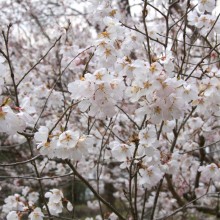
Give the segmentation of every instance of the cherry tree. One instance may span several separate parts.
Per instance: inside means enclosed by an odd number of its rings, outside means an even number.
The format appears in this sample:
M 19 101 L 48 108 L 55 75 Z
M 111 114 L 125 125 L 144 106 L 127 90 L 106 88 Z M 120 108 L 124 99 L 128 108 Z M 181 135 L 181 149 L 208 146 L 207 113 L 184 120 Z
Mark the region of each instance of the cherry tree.
M 1 143 L 0 184 L 1 188 L 0 217 L 9 220 L 77 219 L 75 196 L 78 192 L 75 184 L 80 182 L 90 194 L 86 205 L 96 214 L 81 213 L 86 220 L 99 219 L 121 220 L 164 219 L 217 219 L 220 215 L 220 184 L 219 144 L 220 124 L 220 62 L 219 41 L 220 27 L 218 1 L 210 0 L 152 0 L 129 1 L 90 0 L 86 1 L 54 0 L 50 1 L 32 0 L 2 0 L 0 13 L 2 20 L 0 43 L 0 127 Z

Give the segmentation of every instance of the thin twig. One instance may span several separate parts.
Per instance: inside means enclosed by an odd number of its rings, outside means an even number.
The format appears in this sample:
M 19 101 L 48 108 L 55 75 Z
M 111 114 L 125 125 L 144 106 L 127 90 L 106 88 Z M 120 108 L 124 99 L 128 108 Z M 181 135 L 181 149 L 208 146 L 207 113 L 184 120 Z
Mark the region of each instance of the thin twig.
M 62 36 L 61 34 L 60 36 L 48 50 L 34 65 L 27 71 L 19 81 L 17 84 L 17 88 L 20 84 L 29 73 L 34 69 L 35 69 L 36 66 L 48 55 L 50 51 L 54 48 L 58 41 L 60 41 L 60 40 Z

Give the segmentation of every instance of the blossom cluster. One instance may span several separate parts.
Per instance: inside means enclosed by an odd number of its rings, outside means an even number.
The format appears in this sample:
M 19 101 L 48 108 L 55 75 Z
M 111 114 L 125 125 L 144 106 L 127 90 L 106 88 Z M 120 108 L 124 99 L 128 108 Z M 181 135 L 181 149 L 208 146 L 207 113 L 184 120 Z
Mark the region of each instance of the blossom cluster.
M 139 170 L 139 184 L 144 186 L 149 189 L 156 185 L 165 173 L 170 174 L 174 174 L 177 172 L 178 164 L 178 153 L 170 154 L 165 152 L 161 152 L 159 148 L 161 144 L 155 138 L 155 130 L 153 126 L 146 129 L 140 131 L 136 141 L 136 143 L 122 144 L 118 142 L 114 142 L 110 143 L 111 153 L 112 151 L 112 157 L 118 161 L 123 162 L 120 166 L 122 169 L 127 167 L 128 168 L 131 164 L 133 160 L 135 165 L 136 163 Z
M 39 197 L 39 193 L 34 191 L 30 193 L 30 189 L 29 187 L 25 187 L 22 191 L 22 195 L 18 194 L 15 194 L 10 196 L 5 199 L 5 203 L 3 206 L 3 210 L 1 210 L 5 213 L 8 213 L 6 218 L 8 219 L 6 220 L 19 220 L 25 213 L 29 213 L 28 217 L 29 217 L 30 220 L 43 220 L 45 216 L 41 208 L 35 206 L 38 201 Z M 64 197 L 62 191 L 61 191 L 57 189 L 53 189 L 51 190 L 45 194 L 45 198 L 48 198 L 49 200 L 48 204 L 47 204 L 51 214 L 57 216 L 61 213 L 63 212 L 63 203 L 67 204 L 66 205 L 67 210 L 72 211 L 73 207 L 71 203 L 66 199 Z M 46 209 L 45 205 L 43 209 Z
M 39 131 L 35 133 L 35 139 L 38 143 L 37 147 L 42 155 L 46 155 L 50 158 L 56 158 L 54 157 L 65 159 L 71 159 L 76 161 L 81 159 L 82 157 L 87 155 L 90 144 L 92 144 L 90 136 L 86 135 L 80 135 L 80 131 L 71 130 L 67 130 L 63 132 L 57 131 L 56 131 L 51 134 L 48 133 L 50 133 L 48 128 L 44 126 L 39 127 Z
M 5 213 L 7 213 L 7 215 L 6 219 L 9 220 L 18 220 L 26 213 L 30 213 L 28 216 L 30 220 L 43 220 L 44 215 L 41 209 L 40 208 L 35 206 L 36 202 L 38 202 L 39 197 L 39 193 L 37 192 L 31 192 L 29 187 L 25 187 L 22 192 L 22 195 L 18 194 L 16 194 L 9 196 L 4 200 L 5 204 L 3 206 L 3 210 L 1 210 Z
M 19 21 L 14 22 L 18 25 L 19 37 L 8 27 L 8 32 L 3 31 L 0 46 L 0 140 L 2 147 L 0 154 L 5 151 L 11 156 L 0 164 L 5 169 L 3 178 L 8 179 L 9 185 L 4 180 L 0 188 L 13 190 L 13 195 L 6 197 L 0 211 L 0 216 L 9 220 L 19 220 L 27 217 L 32 220 L 42 220 L 49 217 L 64 218 L 68 215 L 75 215 L 75 206 L 63 194 L 72 183 L 73 202 L 77 196 L 87 199 L 87 208 L 93 210 L 96 220 L 105 219 L 146 219 L 151 211 L 151 218 L 169 218 L 168 212 L 174 213 L 177 219 L 188 218 L 208 219 L 210 215 L 219 216 L 219 202 L 220 176 L 219 160 L 220 72 L 219 34 L 220 22 L 215 0 L 167 1 L 141 1 L 132 5 L 123 6 L 122 1 L 97 0 L 81 1 L 83 12 L 73 9 L 75 3 L 68 0 L 56 4 L 49 2 L 41 5 L 40 1 L 12 1 L 13 9 L 19 11 Z M 30 23 L 23 31 L 22 25 L 29 21 L 37 23 L 37 28 L 26 32 L 34 24 Z M 31 9 L 30 17 L 23 21 L 24 9 Z M 77 190 L 78 183 L 83 192 L 84 197 Z M 85 220 L 95 219 L 85 214 Z M 50 19 L 44 16 L 51 12 Z M 26 51 L 21 57 L 21 51 Z M 41 25 L 42 19 L 46 24 Z M 3 9 L 0 13 L 7 13 Z M 21 47 L 23 41 L 27 43 Z
M 49 199 L 49 200 L 48 204 L 47 204 L 51 214 L 57 216 L 61 213 L 63 212 L 63 207 L 64 197 L 62 191 L 58 189 L 53 189 L 51 190 L 45 194 L 45 197 Z M 67 200 L 64 201 L 67 203 L 67 210 L 72 211 L 73 207 L 71 203 Z
M 124 89 L 123 82 L 123 78 L 118 76 L 114 73 L 108 72 L 108 70 L 103 68 L 104 69 L 97 70 L 92 74 L 88 73 L 83 77 L 79 80 L 73 82 L 68 85 L 68 88 L 71 93 L 71 97 L 75 100 L 81 100 L 79 107 L 83 112 L 89 109 L 88 114 L 93 117 L 95 116 L 102 118 L 107 116 L 112 117 L 116 113 L 115 108 L 116 103 L 123 99 L 123 93 Z
M 127 87 L 127 94 L 131 101 L 135 103 L 135 102 L 139 101 L 141 107 L 136 110 L 136 114 L 140 117 L 146 115 L 149 120 L 153 123 L 156 124 L 164 121 L 181 118 L 184 114 L 190 107 L 189 103 L 197 98 L 198 93 L 196 87 L 187 83 L 186 82 L 175 77 L 169 77 L 169 75 L 173 75 L 172 73 L 173 69 L 166 70 L 158 61 L 149 65 L 149 63 L 141 61 L 137 61 L 137 62 L 133 64 L 133 71 L 134 79 L 132 80 L 131 87 Z

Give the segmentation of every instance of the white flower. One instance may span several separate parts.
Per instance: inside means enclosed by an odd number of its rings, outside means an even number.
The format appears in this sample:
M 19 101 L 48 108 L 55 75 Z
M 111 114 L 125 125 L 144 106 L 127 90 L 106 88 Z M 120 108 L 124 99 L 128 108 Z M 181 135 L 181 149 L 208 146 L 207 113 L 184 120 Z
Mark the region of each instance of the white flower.
M 68 131 L 63 132 L 59 137 L 58 146 L 60 146 L 64 148 L 70 149 L 71 148 L 75 148 L 76 145 L 79 139 L 80 135 L 78 131 L 66 130 Z
M 22 191 L 22 195 L 25 196 L 29 193 L 30 189 L 31 188 L 27 186 L 23 188 Z
M 161 165 L 160 167 L 162 171 L 168 174 L 175 175 L 177 173 L 179 166 L 178 160 L 179 156 L 180 155 L 176 152 L 171 155 L 163 153 L 161 153 L 161 159 L 160 157 Z
M 57 214 L 62 213 L 63 207 L 63 205 L 61 201 L 60 201 L 56 203 L 54 202 L 49 202 L 48 205 L 49 209 L 51 213 L 51 214 L 55 215 L 59 215 Z
M 13 211 L 17 210 L 15 211 L 24 211 L 25 207 L 24 203 L 25 201 L 25 199 L 18 194 L 14 194 L 16 195 L 11 195 L 9 196 L 4 200 L 5 204 L 4 203 L 2 211 L 6 213 L 13 210 Z
M 188 17 L 187 18 L 190 25 L 197 25 L 198 20 L 199 18 L 198 14 L 196 10 L 192 10 L 194 11 L 190 11 L 188 14 Z
M 140 179 L 139 184 L 143 184 L 145 186 L 150 189 L 151 188 L 157 184 L 161 178 L 162 178 L 163 174 L 160 169 L 156 166 L 150 166 L 139 170 L 140 175 Z
M 40 127 L 39 131 L 35 134 L 35 139 L 40 142 L 37 147 L 42 155 L 46 155 L 50 158 L 54 158 L 55 157 L 65 159 L 71 159 L 76 161 L 81 159 L 82 157 L 87 155 L 89 146 L 93 145 L 93 140 L 90 135 L 80 135 L 80 132 L 75 130 L 67 130 L 60 134 L 59 130 L 52 133 L 49 137 L 49 141 L 48 138 L 48 132 L 49 134 L 48 128 L 43 126 L 44 127 Z
M 10 134 L 14 134 L 19 131 L 20 132 L 21 132 L 25 129 L 26 125 L 25 121 L 24 121 L 16 114 L 15 114 L 9 106 L 3 106 L 5 107 L 0 107 L 0 132 L 4 132 Z
M 95 86 L 93 80 L 93 78 L 94 76 L 90 74 L 86 74 L 85 76 L 86 77 L 81 80 L 77 80 L 69 84 L 68 85 L 68 89 L 70 93 L 71 91 L 71 97 L 75 100 L 79 100 L 85 98 L 91 98 L 95 91 Z
M 199 4 L 198 6 L 200 11 L 203 11 L 212 12 L 215 7 L 215 1 L 213 0 L 199 0 Z
M 23 110 L 26 110 L 24 111 L 30 114 L 36 113 L 36 109 L 35 109 L 33 100 L 29 97 L 24 97 L 21 102 L 20 105 Z
M 73 206 L 68 200 L 67 207 L 68 211 L 72 211 L 73 210 Z
M 203 178 L 207 181 L 211 180 L 210 179 L 210 178 L 215 179 L 217 177 L 219 177 L 220 172 L 218 166 L 216 164 L 212 163 L 211 164 L 204 166 L 202 166 L 198 169 L 201 173 Z
M 62 191 L 58 189 L 52 189 L 52 191 L 51 189 L 49 193 L 48 191 L 45 195 L 46 198 L 49 198 L 49 201 L 52 202 L 57 203 L 61 201 L 62 199 L 63 198 L 64 198 Z
M 114 213 L 111 213 L 108 218 L 110 220 L 118 220 L 118 216 Z
M 115 73 L 109 73 L 107 69 L 102 68 L 95 71 L 94 74 L 87 73 L 81 80 L 77 80 L 73 82 L 68 85 L 68 89 L 71 93 L 71 97 L 75 100 L 81 100 L 81 103 L 79 105 L 81 111 L 85 111 L 89 109 L 89 115 L 93 117 L 103 118 L 107 116 L 112 117 L 116 113 L 115 109 L 115 105 L 117 101 L 122 100 L 125 87 L 124 85 L 123 78 L 118 77 L 113 74 Z M 102 53 L 101 57 L 105 56 L 108 48 L 99 46 L 96 51 L 96 53 Z M 103 32 L 104 36 L 107 33 Z
M 12 211 L 10 212 L 9 212 L 6 218 L 8 219 L 6 220 L 19 220 L 18 213 L 17 215 L 16 211 Z
M 57 147 L 55 150 L 55 155 L 56 157 L 65 159 L 67 158 L 75 160 L 79 160 L 81 159 L 84 154 L 84 156 L 86 155 L 88 151 L 88 147 L 93 144 L 91 136 L 84 135 L 80 136 L 80 132 L 78 131 L 66 130 L 68 131 L 63 132 L 59 137 L 58 144 L 57 142 Z
M 112 154 L 113 158 L 121 162 L 126 161 L 128 159 L 129 159 L 134 155 L 132 155 L 134 148 L 131 144 L 130 146 L 126 144 L 121 144 L 115 141 L 110 144 L 110 146 L 112 149 Z
M 34 203 L 38 201 L 37 200 L 39 199 L 39 193 L 37 192 L 32 192 L 28 194 L 28 200 Z
M 143 161 L 149 165 L 151 165 L 158 164 L 160 159 L 160 151 L 154 147 L 152 146 L 150 146 L 146 144 L 140 144 L 138 147 L 138 155 L 141 156 L 146 156 L 143 159 Z M 157 146 L 156 143 L 155 145 Z
M 149 145 L 154 143 L 156 139 L 156 132 L 154 128 L 153 127 L 149 127 L 151 128 L 141 130 L 139 133 L 139 137 L 140 141 L 141 144 L 145 144 Z
M 62 191 L 58 189 L 52 189 L 52 191 L 51 189 L 49 193 L 48 191 L 45 195 L 46 198 L 49 198 L 49 201 L 48 206 L 51 213 L 51 214 L 56 215 L 63 212 L 62 211 L 63 207 L 62 200 L 64 197 Z
M 89 135 L 82 135 L 79 139 L 75 148 L 70 157 L 70 159 L 72 159 L 76 161 L 81 159 L 83 157 L 81 156 L 86 156 L 88 152 L 89 146 L 90 148 L 93 144 L 93 138 Z
M 44 215 L 41 210 L 41 209 L 37 207 L 37 208 L 34 209 L 34 212 L 33 210 L 29 216 L 30 219 L 33 220 L 43 220 Z
M 46 126 L 42 126 L 37 130 L 39 131 L 35 133 L 34 137 L 37 142 L 41 142 L 46 143 L 48 138 L 49 130 Z
M 46 142 L 40 143 L 37 147 L 39 150 L 40 148 L 40 152 L 42 155 L 46 155 L 50 158 L 53 158 L 57 156 L 55 155 L 59 155 L 56 150 L 57 146 L 58 139 L 56 135 L 51 139 L 52 140 Z

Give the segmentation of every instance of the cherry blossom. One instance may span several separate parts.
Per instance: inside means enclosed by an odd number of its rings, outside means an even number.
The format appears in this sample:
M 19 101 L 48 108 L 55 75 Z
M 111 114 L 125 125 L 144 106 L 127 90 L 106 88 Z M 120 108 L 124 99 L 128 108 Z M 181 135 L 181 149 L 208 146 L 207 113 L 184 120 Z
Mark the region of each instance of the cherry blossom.
M 199 0 L 199 5 L 198 6 L 201 11 L 203 11 L 212 12 L 215 7 L 215 2 L 211 0 Z
M 37 207 L 37 208 L 34 209 L 32 213 L 31 211 L 31 214 L 29 216 L 30 219 L 33 220 L 43 220 L 44 215 L 41 210 L 41 209 Z
M 17 211 L 13 211 L 9 212 L 6 218 L 8 219 L 6 220 L 19 220 L 19 217 L 17 213 L 15 212 Z
M 123 162 L 121 161 L 126 161 L 128 159 L 132 157 L 133 149 L 134 151 L 134 146 L 130 146 L 125 144 L 121 144 L 117 142 L 114 142 L 110 145 L 112 149 L 112 154 L 113 158 L 115 158 L 117 160 Z
M 214 163 L 207 165 L 208 166 L 201 167 L 200 166 L 199 171 L 201 171 L 202 175 L 206 180 L 207 181 L 212 178 L 214 178 L 215 180 L 215 178 L 219 179 L 219 169 L 216 164 L 212 164 Z
M 46 218 L 70 219 L 70 218 L 123 220 L 156 219 L 167 219 L 171 217 L 178 219 L 212 219 L 219 215 L 219 204 L 220 174 L 219 170 L 220 86 L 219 38 L 220 24 L 217 1 L 205 0 L 177 1 L 102 1 L 98 0 L 80 1 L 65 0 L 56 2 L 30 1 L 12 1 L 2 0 L 1 6 L 0 63 L 0 148 L 1 195 L 0 218 L 10 220 L 28 218 L 32 220 L 42 220 Z M 81 208 L 86 204 L 85 212 L 81 212 Z
M 161 178 L 162 178 L 163 174 L 158 167 L 154 166 L 150 166 L 142 169 L 140 169 L 140 181 L 139 183 L 144 185 L 145 187 L 150 189 L 158 183 Z
M 0 118 L 1 122 L 0 129 L 1 132 L 5 132 L 10 134 L 14 134 L 19 131 L 20 132 L 21 132 L 25 129 L 26 125 L 25 121 L 23 120 L 22 119 L 19 115 L 14 113 L 12 109 L 8 106 L 4 106 L 6 107 L 1 107 L 0 112 Z

